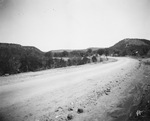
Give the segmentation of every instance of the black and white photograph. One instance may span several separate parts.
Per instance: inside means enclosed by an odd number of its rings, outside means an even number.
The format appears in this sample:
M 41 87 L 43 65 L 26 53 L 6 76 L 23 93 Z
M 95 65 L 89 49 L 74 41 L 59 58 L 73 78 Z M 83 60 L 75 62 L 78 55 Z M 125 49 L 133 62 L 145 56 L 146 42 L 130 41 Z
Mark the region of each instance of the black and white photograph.
M 0 121 L 150 121 L 150 0 L 0 0 Z

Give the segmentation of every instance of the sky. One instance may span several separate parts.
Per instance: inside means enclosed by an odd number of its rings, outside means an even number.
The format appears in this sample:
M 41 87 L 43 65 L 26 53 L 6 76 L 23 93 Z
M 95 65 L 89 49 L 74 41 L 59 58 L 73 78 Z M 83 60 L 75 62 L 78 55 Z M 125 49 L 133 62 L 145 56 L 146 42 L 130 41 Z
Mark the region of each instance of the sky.
M 139 38 L 150 39 L 150 0 L 0 0 L 0 42 L 5 43 L 13 43 L 20 44 L 26 46 L 34 46 L 38 48 L 43 51 L 55 50 L 60 49 L 83 49 L 91 47 L 109 47 L 113 45 L 119 41 L 125 38 Z

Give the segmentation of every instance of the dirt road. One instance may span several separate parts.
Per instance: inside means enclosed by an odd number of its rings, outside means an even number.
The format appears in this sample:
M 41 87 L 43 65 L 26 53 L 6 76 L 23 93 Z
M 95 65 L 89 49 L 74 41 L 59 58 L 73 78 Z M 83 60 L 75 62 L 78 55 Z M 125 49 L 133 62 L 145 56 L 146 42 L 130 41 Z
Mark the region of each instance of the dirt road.
M 71 67 L 58 69 L 54 69 L 43 71 L 37 72 L 33 72 L 21 74 L 4 77 L 0 77 L 0 120 L 3 121 L 50 121 L 64 120 L 84 121 L 82 120 L 93 121 L 106 120 L 108 110 L 109 110 L 119 102 L 122 97 L 121 95 L 134 85 L 140 82 L 143 77 L 144 72 L 142 67 L 140 61 L 134 59 L 128 58 L 117 58 L 118 61 L 106 63 L 101 63 L 84 65 L 76 67 Z

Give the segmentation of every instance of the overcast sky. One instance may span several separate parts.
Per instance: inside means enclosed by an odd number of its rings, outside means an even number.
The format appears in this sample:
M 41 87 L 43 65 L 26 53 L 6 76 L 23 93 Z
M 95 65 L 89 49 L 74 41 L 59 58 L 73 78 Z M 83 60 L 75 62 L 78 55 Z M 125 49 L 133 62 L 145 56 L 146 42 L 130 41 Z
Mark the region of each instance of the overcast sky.
M 57 49 L 79 49 L 91 47 L 108 47 L 125 38 L 141 38 L 150 39 L 150 0 L 0 0 L 0 42 L 13 43 L 17 43 L 22 45 L 26 45 L 35 46 L 44 51 L 52 50 Z

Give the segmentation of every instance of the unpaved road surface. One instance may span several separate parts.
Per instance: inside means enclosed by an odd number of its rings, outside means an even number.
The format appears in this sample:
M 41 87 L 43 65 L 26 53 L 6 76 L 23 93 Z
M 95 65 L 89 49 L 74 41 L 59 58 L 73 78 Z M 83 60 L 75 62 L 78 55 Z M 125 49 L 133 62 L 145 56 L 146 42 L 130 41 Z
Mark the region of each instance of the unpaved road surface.
M 110 111 L 111 110 L 115 109 L 117 104 L 127 95 L 129 91 L 134 89 L 135 85 L 138 85 L 144 77 L 144 67 L 138 59 L 124 58 L 116 58 L 118 61 L 109 62 L 105 63 L 89 64 L 75 67 L 70 67 L 58 69 L 53 69 L 44 71 L 25 73 L 4 77 L 0 77 L 0 121 L 65 121 L 69 120 L 78 121 L 103 121 L 112 120 L 112 117 L 109 117 Z

